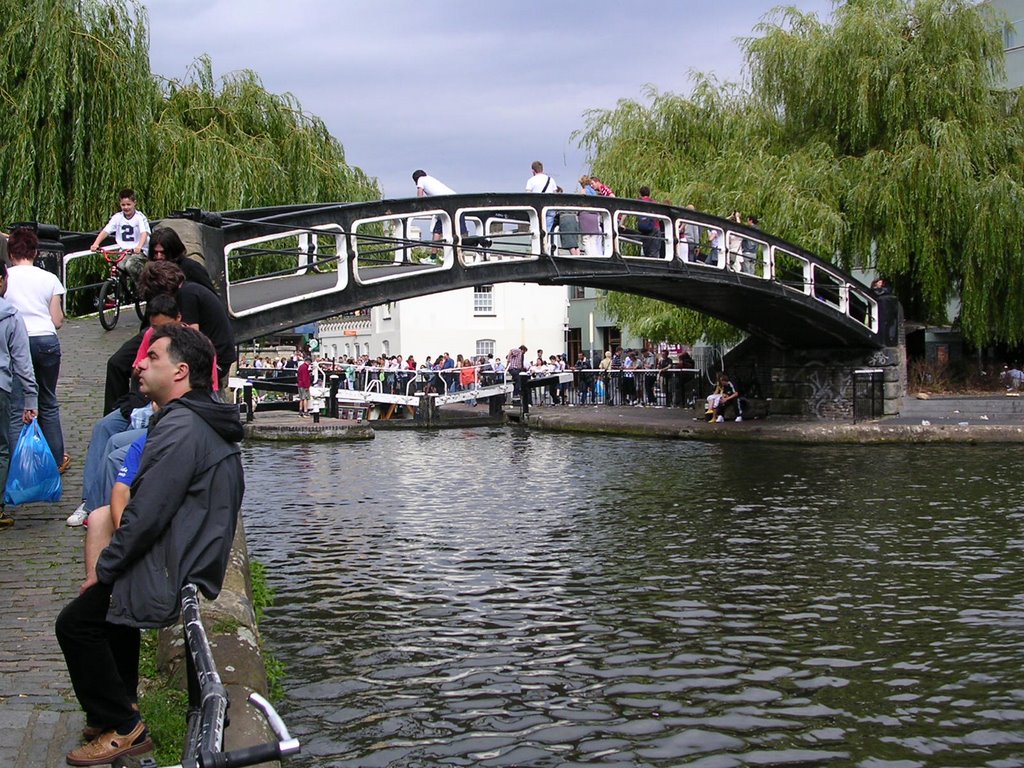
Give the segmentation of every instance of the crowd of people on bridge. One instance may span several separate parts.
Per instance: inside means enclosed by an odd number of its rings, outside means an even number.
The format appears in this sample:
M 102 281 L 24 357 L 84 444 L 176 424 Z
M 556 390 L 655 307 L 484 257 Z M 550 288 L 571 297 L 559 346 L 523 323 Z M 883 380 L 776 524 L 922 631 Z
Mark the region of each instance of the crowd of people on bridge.
M 692 222 L 681 221 L 678 225 L 676 255 L 684 262 L 721 267 L 726 266 L 733 271 L 753 275 L 758 273 L 758 260 L 762 259 L 763 245 L 757 240 L 731 231 L 726 237 L 725 230 Z M 572 256 L 606 256 L 606 239 L 610 235 L 599 211 L 573 210 L 559 212 L 550 207 L 545 213 L 545 231 L 557 236 L 552 242 Z M 657 216 L 636 215 L 624 218 L 618 225 L 619 234 L 638 244 L 642 257 L 656 259 L 664 257 L 666 244 L 665 234 L 666 220 Z M 525 192 L 540 194 L 561 194 L 566 191 L 544 168 L 543 162 L 536 160 L 531 165 L 531 173 L 525 184 Z M 419 168 L 412 173 L 417 195 L 421 197 L 455 194 L 455 190 Z M 580 176 L 575 193 L 584 196 L 616 197 L 614 191 L 594 173 Z M 757 215 L 731 211 L 728 220 L 755 230 L 761 229 Z M 656 201 L 649 186 L 643 185 L 638 188 L 638 199 L 648 203 L 662 202 L 666 205 L 675 205 L 671 200 Z M 441 241 L 443 229 L 441 217 L 436 217 L 432 231 L 432 240 Z M 466 235 L 466 226 L 464 220 L 460 224 L 461 234 Z M 683 204 L 687 210 L 696 210 L 692 204 Z

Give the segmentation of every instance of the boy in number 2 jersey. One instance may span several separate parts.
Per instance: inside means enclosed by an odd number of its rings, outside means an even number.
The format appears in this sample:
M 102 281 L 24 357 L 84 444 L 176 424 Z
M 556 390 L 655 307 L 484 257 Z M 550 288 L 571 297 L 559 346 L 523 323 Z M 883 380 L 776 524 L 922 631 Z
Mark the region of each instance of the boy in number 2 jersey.
M 125 188 L 119 192 L 120 211 L 114 214 L 103 229 L 99 232 L 89 250 L 96 251 L 108 235 L 112 235 L 118 248 L 132 251 L 121 266 L 135 281 L 145 264 L 148 251 L 148 242 L 151 232 L 150 224 L 146 216 L 136 208 L 136 196 L 134 190 Z

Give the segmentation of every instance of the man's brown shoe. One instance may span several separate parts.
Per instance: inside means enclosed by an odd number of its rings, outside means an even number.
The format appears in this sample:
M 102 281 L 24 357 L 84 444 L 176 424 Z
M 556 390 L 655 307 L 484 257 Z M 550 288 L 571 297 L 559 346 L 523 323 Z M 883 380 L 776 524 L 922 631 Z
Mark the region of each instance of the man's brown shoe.
M 83 766 L 106 765 L 123 756 L 142 754 L 153 751 L 153 743 L 144 724 L 141 720 L 129 734 L 121 735 L 113 730 L 102 733 L 87 744 L 68 753 L 65 761 L 71 766 Z
M 84 742 L 89 742 L 91 741 L 103 733 L 105 729 L 99 726 L 86 725 L 82 730 L 81 734 Z M 139 712 L 139 706 L 136 702 L 130 705 L 135 712 Z

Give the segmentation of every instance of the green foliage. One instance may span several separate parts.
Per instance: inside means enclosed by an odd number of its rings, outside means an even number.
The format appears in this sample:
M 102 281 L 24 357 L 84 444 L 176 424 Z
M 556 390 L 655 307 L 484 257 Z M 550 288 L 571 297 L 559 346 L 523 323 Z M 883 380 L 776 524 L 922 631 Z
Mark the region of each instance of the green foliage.
M 266 568 L 264 564 L 254 559 L 250 559 L 250 575 L 253 606 L 258 624 L 262 620 L 265 609 L 274 603 L 275 593 L 268 583 Z M 261 639 L 261 650 L 267 677 L 269 694 L 272 700 L 281 700 L 284 695 L 282 681 L 285 675 L 285 668 L 283 663 L 264 647 Z
M 250 574 L 252 593 L 252 601 L 256 619 L 258 624 L 262 619 L 264 609 L 274 604 L 275 593 L 268 583 L 266 572 L 266 566 L 254 559 L 250 559 Z
M 139 667 L 140 679 L 143 684 L 140 691 L 140 711 L 154 741 L 154 757 L 159 765 L 169 765 L 179 761 L 185 742 L 188 701 L 187 692 L 174 686 L 158 667 L 156 657 L 158 630 L 147 630 L 142 633 Z
M 187 724 L 188 694 L 184 691 L 162 683 L 148 689 L 140 701 L 140 711 L 154 741 L 154 757 L 158 765 L 170 765 L 179 763 L 184 746 Z
M 197 60 L 184 80 L 157 81 L 149 69 L 148 21 L 143 7 L 135 0 L 0 0 L 5 25 L 0 32 L 0 95 L 6 114 L 0 125 L 0 209 L 7 220 L 37 219 L 84 231 L 96 231 L 117 207 L 116 190 L 126 186 L 136 189 L 140 208 L 153 219 L 187 207 L 226 210 L 307 201 L 350 201 L 380 198 L 376 182 L 345 162 L 344 150 L 319 118 L 304 113 L 294 96 L 269 94 L 253 71 L 242 71 L 216 81 L 208 58 Z
M 713 319 L 692 310 L 681 308 L 661 301 L 632 294 L 610 292 L 599 300 L 599 305 L 617 324 L 627 325 L 633 334 L 645 339 L 664 340 L 692 344 L 702 339 L 708 343 L 734 343 L 740 339 L 741 333 L 734 327 L 722 321 Z
M 775 9 L 743 43 L 749 76 L 748 87 L 720 83 L 696 73 L 690 97 L 647 91 L 643 103 L 624 99 L 614 109 L 590 111 L 577 138 L 590 154 L 594 172 L 621 194 L 634 195 L 641 183 L 653 186 L 656 198 L 723 214 L 734 209 L 757 214 L 763 228 L 845 267 L 871 267 L 891 278 L 910 318 L 943 322 L 950 298 L 960 297 L 962 332 L 975 344 L 1024 341 L 1024 125 L 1018 93 L 1000 89 L 1003 72 L 1001 26 L 990 6 L 963 0 L 860 0 L 839 5 L 831 24 L 793 8 Z M 648 324 L 692 333 L 719 331 L 681 313 L 674 322 L 665 317 Z M 621 318 L 635 331 L 645 316 L 634 312 L 662 314 L 644 302 L 624 306 Z

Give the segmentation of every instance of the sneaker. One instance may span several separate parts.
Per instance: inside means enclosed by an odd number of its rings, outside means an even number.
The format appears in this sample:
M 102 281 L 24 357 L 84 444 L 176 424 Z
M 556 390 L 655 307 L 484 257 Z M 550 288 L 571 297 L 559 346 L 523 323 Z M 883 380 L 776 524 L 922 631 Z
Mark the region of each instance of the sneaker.
M 152 751 L 154 746 L 144 723 L 140 720 L 130 733 L 122 735 L 113 730 L 104 732 L 88 743 L 68 753 L 66 757 L 67 764 L 74 766 L 84 766 L 107 765 L 113 763 L 116 759 L 127 756 L 144 754 Z
M 78 527 L 84 524 L 90 513 L 90 511 L 85 509 L 84 501 L 66 519 L 66 524 L 71 527 Z
M 6 528 L 14 525 L 15 520 L 4 512 L 0 512 L 0 528 Z
M 719 416 L 715 419 L 716 423 L 722 423 L 724 422 L 724 418 L 723 416 Z
M 735 422 L 742 422 L 743 420 L 742 416 L 737 416 L 735 420 Z

